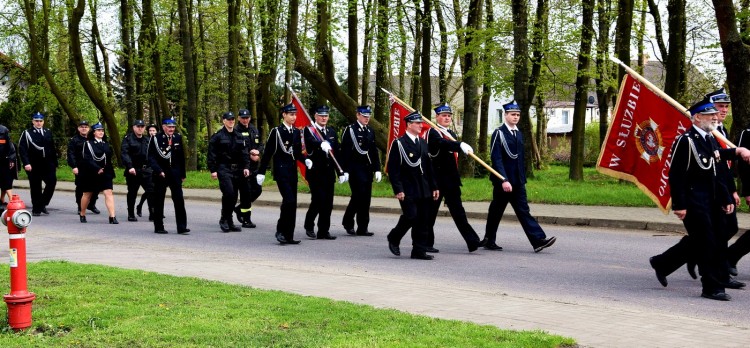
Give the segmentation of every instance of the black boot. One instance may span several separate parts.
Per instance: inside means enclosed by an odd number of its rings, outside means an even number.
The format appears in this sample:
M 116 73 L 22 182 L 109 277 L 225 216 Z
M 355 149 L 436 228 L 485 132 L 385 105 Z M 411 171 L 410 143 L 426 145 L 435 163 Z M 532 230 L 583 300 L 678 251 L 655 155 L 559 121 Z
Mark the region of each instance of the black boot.
M 228 223 L 226 219 L 222 218 L 221 220 L 220 218 L 219 224 L 221 231 L 227 233 L 225 232 L 230 232 L 230 228 Z
M 233 219 L 230 217 L 227 221 L 229 229 L 232 232 L 240 232 L 242 231 L 241 227 L 234 225 Z
M 142 204 L 138 204 L 136 208 L 136 212 L 138 217 L 142 217 L 142 206 L 143 206 Z
M 119 223 L 116 218 L 117 217 L 109 217 L 109 224 L 119 224 Z
M 135 216 L 132 209 L 128 211 L 128 216 L 127 220 L 133 222 L 138 221 L 138 220 Z
M 244 214 L 244 218 L 242 222 L 242 227 L 249 228 L 256 228 L 256 226 L 251 220 L 251 212 L 249 211 L 245 213 Z
M 244 224 L 245 220 L 244 219 L 244 213 L 242 213 L 240 206 L 236 206 L 234 209 L 234 212 L 237 217 L 238 222 Z
M 148 208 L 149 214 L 148 219 L 149 221 L 153 221 L 154 211 L 155 210 L 151 207 Z

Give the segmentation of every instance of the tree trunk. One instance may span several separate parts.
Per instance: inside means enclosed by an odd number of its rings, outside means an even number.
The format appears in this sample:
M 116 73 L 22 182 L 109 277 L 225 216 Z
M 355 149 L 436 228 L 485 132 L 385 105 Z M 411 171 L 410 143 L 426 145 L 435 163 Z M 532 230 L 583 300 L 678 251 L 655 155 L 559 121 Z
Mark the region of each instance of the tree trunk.
M 512 0 L 513 35 L 514 49 L 514 56 L 513 60 L 514 68 L 514 96 L 521 109 L 521 114 L 519 125 L 525 139 L 529 140 L 524 143 L 525 158 L 533 159 L 534 151 L 535 143 L 532 134 L 532 126 L 529 112 L 531 99 L 529 97 L 530 84 L 528 66 L 528 5 L 527 0 Z M 531 160 L 527 160 L 525 164 L 525 169 L 528 177 L 533 177 L 533 165 Z
M 596 81 L 597 100 L 599 109 L 599 147 L 603 144 L 608 129 L 609 95 L 611 88 L 610 78 L 609 45 L 609 29 L 611 22 L 611 0 L 598 0 L 597 12 L 598 16 L 598 26 L 599 30 L 597 42 L 596 67 L 597 72 L 595 81 Z
M 478 89 L 479 85 L 477 75 L 474 71 L 478 64 L 478 60 L 473 49 L 468 49 L 464 57 L 465 62 L 463 74 L 464 84 L 464 112 L 462 136 L 462 141 L 475 148 L 477 147 L 477 136 L 478 116 L 479 100 Z M 482 0 L 470 0 L 469 9 L 466 25 L 467 32 L 464 38 L 464 47 L 470 48 L 474 46 L 474 43 L 480 39 L 477 35 L 481 25 L 482 19 L 481 11 L 483 7 Z M 473 176 L 474 170 L 474 161 L 467 160 L 467 157 L 461 157 L 463 165 L 459 168 L 462 176 L 469 177 Z
M 155 113 L 159 119 L 155 120 L 158 124 L 163 119 L 171 118 L 170 109 L 166 98 L 161 67 L 161 63 L 160 52 L 158 48 L 155 24 L 152 4 L 152 0 L 143 0 L 142 6 L 143 16 L 142 14 L 143 28 L 146 40 L 145 44 L 151 55 L 152 73 L 152 77 L 155 84 L 155 91 L 158 103 L 153 103 L 156 108 Z
M 135 99 L 135 79 L 134 68 L 132 63 L 133 57 L 133 48 L 131 35 L 133 24 L 132 6 L 129 0 L 120 0 L 120 30 L 122 50 L 120 61 L 124 74 L 125 93 L 124 102 L 127 115 L 128 124 L 132 124 L 137 117 Z
M 413 49 L 411 79 L 411 91 L 409 100 L 412 106 L 418 106 L 422 104 L 422 81 L 421 83 L 422 76 L 420 72 L 420 62 L 422 46 L 416 43 L 422 42 L 423 31 L 422 30 L 423 26 L 419 25 L 424 19 L 424 14 L 422 11 L 418 0 L 413 0 L 415 11 L 414 40 L 415 44 Z
M 442 9 L 439 2 L 435 6 L 436 19 L 438 24 L 440 40 L 438 70 L 438 88 L 439 100 L 442 102 L 448 102 L 447 96 L 447 92 L 449 77 L 449 71 L 447 66 L 448 36 L 448 31 Z M 491 0 L 487 0 L 486 3 L 490 5 L 487 6 L 490 10 L 488 14 L 488 23 L 492 14 L 491 10 Z
M 111 77 L 109 58 L 109 55 L 106 48 L 103 43 L 98 29 L 97 18 L 98 18 L 96 10 L 97 9 L 97 5 L 96 1 L 90 1 L 90 10 L 92 14 L 92 34 L 93 38 L 92 46 L 98 47 L 102 55 L 102 60 L 104 68 L 103 79 L 99 79 L 100 83 L 103 83 L 106 93 L 108 99 L 114 101 L 114 95 Z M 97 60 L 94 65 L 98 67 L 99 65 Z M 93 52 L 97 52 L 95 48 Z
M 187 158 L 187 169 L 192 170 L 197 170 L 197 155 L 198 149 L 197 145 L 198 103 L 198 90 L 194 73 L 193 58 L 193 41 L 190 22 L 191 18 L 188 13 L 187 0 L 178 0 L 178 7 L 180 22 L 180 42 L 182 46 L 182 54 L 187 100 L 187 136 L 188 149 Z
M 432 112 L 432 107 L 431 66 L 430 58 L 431 52 L 430 48 L 432 39 L 432 25 L 431 27 L 432 20 L 431 16 L 432 10 L 431 6 L 433 0 L 424 0 L 423 3 L 424 7 L 423 12 L 423 17 L 421 22 L 422 28 L 422 33 L 421 68 L 422 104 L 421 113 L 430 120 Z M 415 108 L 418 104 L 414 104 Z M 438 101 L 442 102 L 443 100 Z
M 713 0 L 718 26 L 720 42 L 722 49 L 725 67 L 727 71 L 727 81 L 728 87 L 732 100 L 732 129 L 739 129 L 747 126 L 750 119 L 750 79 L 747 78 L 747 72 L 750 71 L 750 46 L 744 43 L 737 26 L 737 18 L 734 6 L 732 0 Z
M 406 83 L 407 77 L 406 72 L 408 45 L 408 38 L 404 22 L 404 18 L 406 17 L 404 9 L 403 0 L 397 0 L 396 11 L 397 15 L 396 19 L 398 32 L 399 44 L 398 74 L 398 89 L 394 93 L 398 94 L 401 98 L 406 98 Z
M 489 106 L 492 95 L 491 87 L 485 82 L 482 86 L 482 92 L 480 104 L 480 108 L 479 133 L 477 141 L 478 154 L 486 154 L 488 151 L 489 118 L 495 116 L 490 114 Z M 494 17 L 492 0 L 485 0 L 486 24 L 486 28 L 489 29 L 494 26 Z M 490 53 L 489 45 L 485 45 L 485 49 L 482 54 L 482 61 L 488 61 Z M 490 69 L 486 69 L 484 72 L 484 81 L 489 81 L 490 75 Z
M 204 78 L 211 75 L 208 66 L 208 62 L 206 53 L 204 22 L 202 7 L 202 0 L 198 0 L 197 7 L 198 5 L 198 39 L 201 52 L 203 52 L 202 57 L 202 69 Z M 201 97 L 202 99 L 201 108 L 201 112 L 204 117 L 204 121 L 206 126 L 206 138 L 210 138 L 213 133 L 213 126 L 212 118 L 208 109 L 209 101 L 209 94 L 207 89 L 204 85 Z
M 361 87 L 362 91 L 360 104 L 364 105 L 369 103 L 369 89 L 371 74 L 370 74 L 372 50 L 373 34 L 373 29 L 372 22 L 373 12 L 377 13 L 377 6 L 373 6 L 374 0 L 366 0 L 365 9 L 364 34 L 364 42 L 362 54 L 363 58 L 362 81 Z
M 378 0 L 377 27 L 377 34 L 376 39 L 377 43 L 376 58 L 376 70 L 375 77 L 376 81 L 375 96 L 375 103 L 373 113 L 375 120 L 387 125 L 389 119 L 390 109 L 389 101 L 385 93 L 380 88 L 391 90 L 391 75 L 389 69 L 389 59 L 390 53 L 388 36 L 389 34 L 389 0 Z M 381 135 L 382 138 L 387 135 Z M 384 146 L 380 149 L 386 149 Z M 385 141 L 381 142 L 385 145 Z
M 228 95 L 228 110 L 236 113 L 238 110 L 237 88 L 238 84 L 238 65 L 239 27 L 239 20 L 240 4 L 239 0 L 227 0 L 228 9 L 227 10 L 228 40 L 228 87 L 227 91 Z
M 581 43 L 578 58 L 575 99 L 573 119 L 573 124 L 569 176 L 570 180 L 583 181 L 584 148 L 585 134 L 585 119 L 587 107 L 587 100 L 589 81 L 589 59 L 591 52 L 591 44 L 594 31 L 593 26 L 593 16 L 595 0 L 583 0 L 582 5 L 583 11 L 582 16 Z
M 348 52 L 347 56 L 348 60 L 347 85 L 348 94 L 352 99 L 357 100 L 359 91 L 358 81 L 358 25 L 357 4 L 357 0 L 348 0 L 347 4 L 348 40 Z
M 630 40 L 632 32 L 632 20 L 634 4 L 634 0 L 618 0 L 618 14 L 615 35 L 615 51 L 617 55 L 617 58 L 626 64 L 630 65 Z M 617 81 L 621 81 L 626 74 L 625 68 L 619 67 Z
M 666 64 L 666 72 L 664 92 L 676 100 L 684 103 L 682 96 L 686 88 L 686 65 L 685 61 L 686 43 L 686 17 L 685 12 L 686 0 L 669 0 L 667 7 L 669 14 L 669 37 L 668 56 L 665 60 Z

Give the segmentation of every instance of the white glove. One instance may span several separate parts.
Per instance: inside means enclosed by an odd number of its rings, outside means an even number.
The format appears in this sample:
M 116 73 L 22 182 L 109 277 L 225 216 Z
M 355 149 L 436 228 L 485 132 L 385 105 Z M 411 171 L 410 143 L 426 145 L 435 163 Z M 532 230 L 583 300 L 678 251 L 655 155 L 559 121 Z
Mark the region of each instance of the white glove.
M 305 159 L 305 161 L 304 162 L 307 168 L 307 169 L 311 169 L 313 165 L 313 162 L 309 159 Z
M 330 143 L 327 141 L 323 141 L 320 146 L 323 151 L 327 153 L 330 153 L 331 149 L 332 149 Z
M 263 182 L 264 182 L 265 176 L 264 174 L 258 174 L 256 177 L 257 184 L 262 186 Z
M 473 150 L 471 146 L 464 142 L 461 142 L 460 144 L 460 148 L 466 155 L 473 154 Z
M 382 179 L 382 173 L 380 171 L 376 171 L 374 174 L 375 181 L 379 183 Z
M 349 174 L 345 172 L 340 176 L 339 177 L 339 183 L 342 184 L 348 181 L 349 177 Z

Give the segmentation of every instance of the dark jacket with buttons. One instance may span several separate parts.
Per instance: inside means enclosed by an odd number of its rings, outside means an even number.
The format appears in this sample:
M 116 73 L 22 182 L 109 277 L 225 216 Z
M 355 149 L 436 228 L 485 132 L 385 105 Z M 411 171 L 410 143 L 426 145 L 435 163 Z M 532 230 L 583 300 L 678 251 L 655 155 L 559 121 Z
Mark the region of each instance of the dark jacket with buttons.
M 373 173 L 381 170 L 381 165 L 378 150 L 375 143 L 375 134 L 371 127 L 367 126 L 362 127 L 357 121 L 355 123 L 348 126 L 342 131 L 341 150 L 342 156 L 338 157 L 343 170 L 350 174 L 350 181 L 359 182 L 373 182 Z M 367 153 L 361 155 L 355 147 L 355 142 L 360 150 Z

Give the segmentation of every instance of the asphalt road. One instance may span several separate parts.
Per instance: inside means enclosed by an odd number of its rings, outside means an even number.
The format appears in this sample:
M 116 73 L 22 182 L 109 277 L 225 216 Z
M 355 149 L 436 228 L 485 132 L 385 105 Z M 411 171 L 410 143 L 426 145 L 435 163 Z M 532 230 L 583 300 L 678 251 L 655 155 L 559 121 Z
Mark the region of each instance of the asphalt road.
M 298 209 L 296 238 L 303 240 L 300 245 L 279 246 L 273 237 L 279 210 L 267 207 L 256 208 L 252 218 L 259 227 L 236 233 L 221 233 L 218 226 L 220 204 L 216 203 L 187 201 L 189 225 L 193 232 L 188 236 L 176 235 L 172 210 L 168 199 L 166 227 L 171 233 L 165 236 L 152 233 L 153 226 L 145 217 L 136 222 L 126 222 L 125 196 L 115 196 L 120 225 L 108 225 L 103 200 L 97 204 L 103 213 L 99 215 L 88 214 L 89 224 L 79 224 L 71 192 L 57 192 L 50 207 L 51 216 L 35 217 L 29 231 L 30 255 L 42 256 L 45 252 L 32 249 L 34 232 L 37 228 L 84 237 L 105 238 L 115 243 L 145 243 L 157 246 L 193 249 L 197 251 L 228 253 L 236 257 L 275 262 L 329 272 L 354 273 L 362 271 L 398 277 L 423 279 L 428 283 L 463 287 L 483 291 L 521 295 L 525 297 L 596 306 L 619 306 L 644 311 L 652 311 L 750 326 L 750 290 L 728 290 L 734 299 L 726 304 L 700 298 L 700 284 L 682 269 L 669 277 L 669 287 L 663 288 L 656 280 L 648 263 L 648 257 L 663 251 L 680 238 L 676 235 L 624 230 L 605 230 L 590 228 L 545 227 L 548 236 L 557 236 L 558 240 L 554 246 L 538 254 L 534 254 L 518 223 L 501 223 L 498 244 L 504 247 L 503 251 L 480 250 L 469 254 L 450 218 L 439 218 L 436 227 L 436 246 L 440 251 L 432 262 L 408 259 L 410 239 L 408 235 L 402 243 L 402 257 L 395 257 L 388 251 L 385 235 L 397 223 L 397 215 L 372 214 L 370 230 L 376 233 L 374 237 L 355 237 L 345 234 L 339 223 L 343 212 L 334 210 L 331 232 L 339 237 L 336 241 L 308 240 L 301 228 L 305 210 Z M 750 271 L 747 261 L 740 263 L 740 280 L 750 282 Z M 484 221 L 472 220 L 472 225 L 483 236 Z

